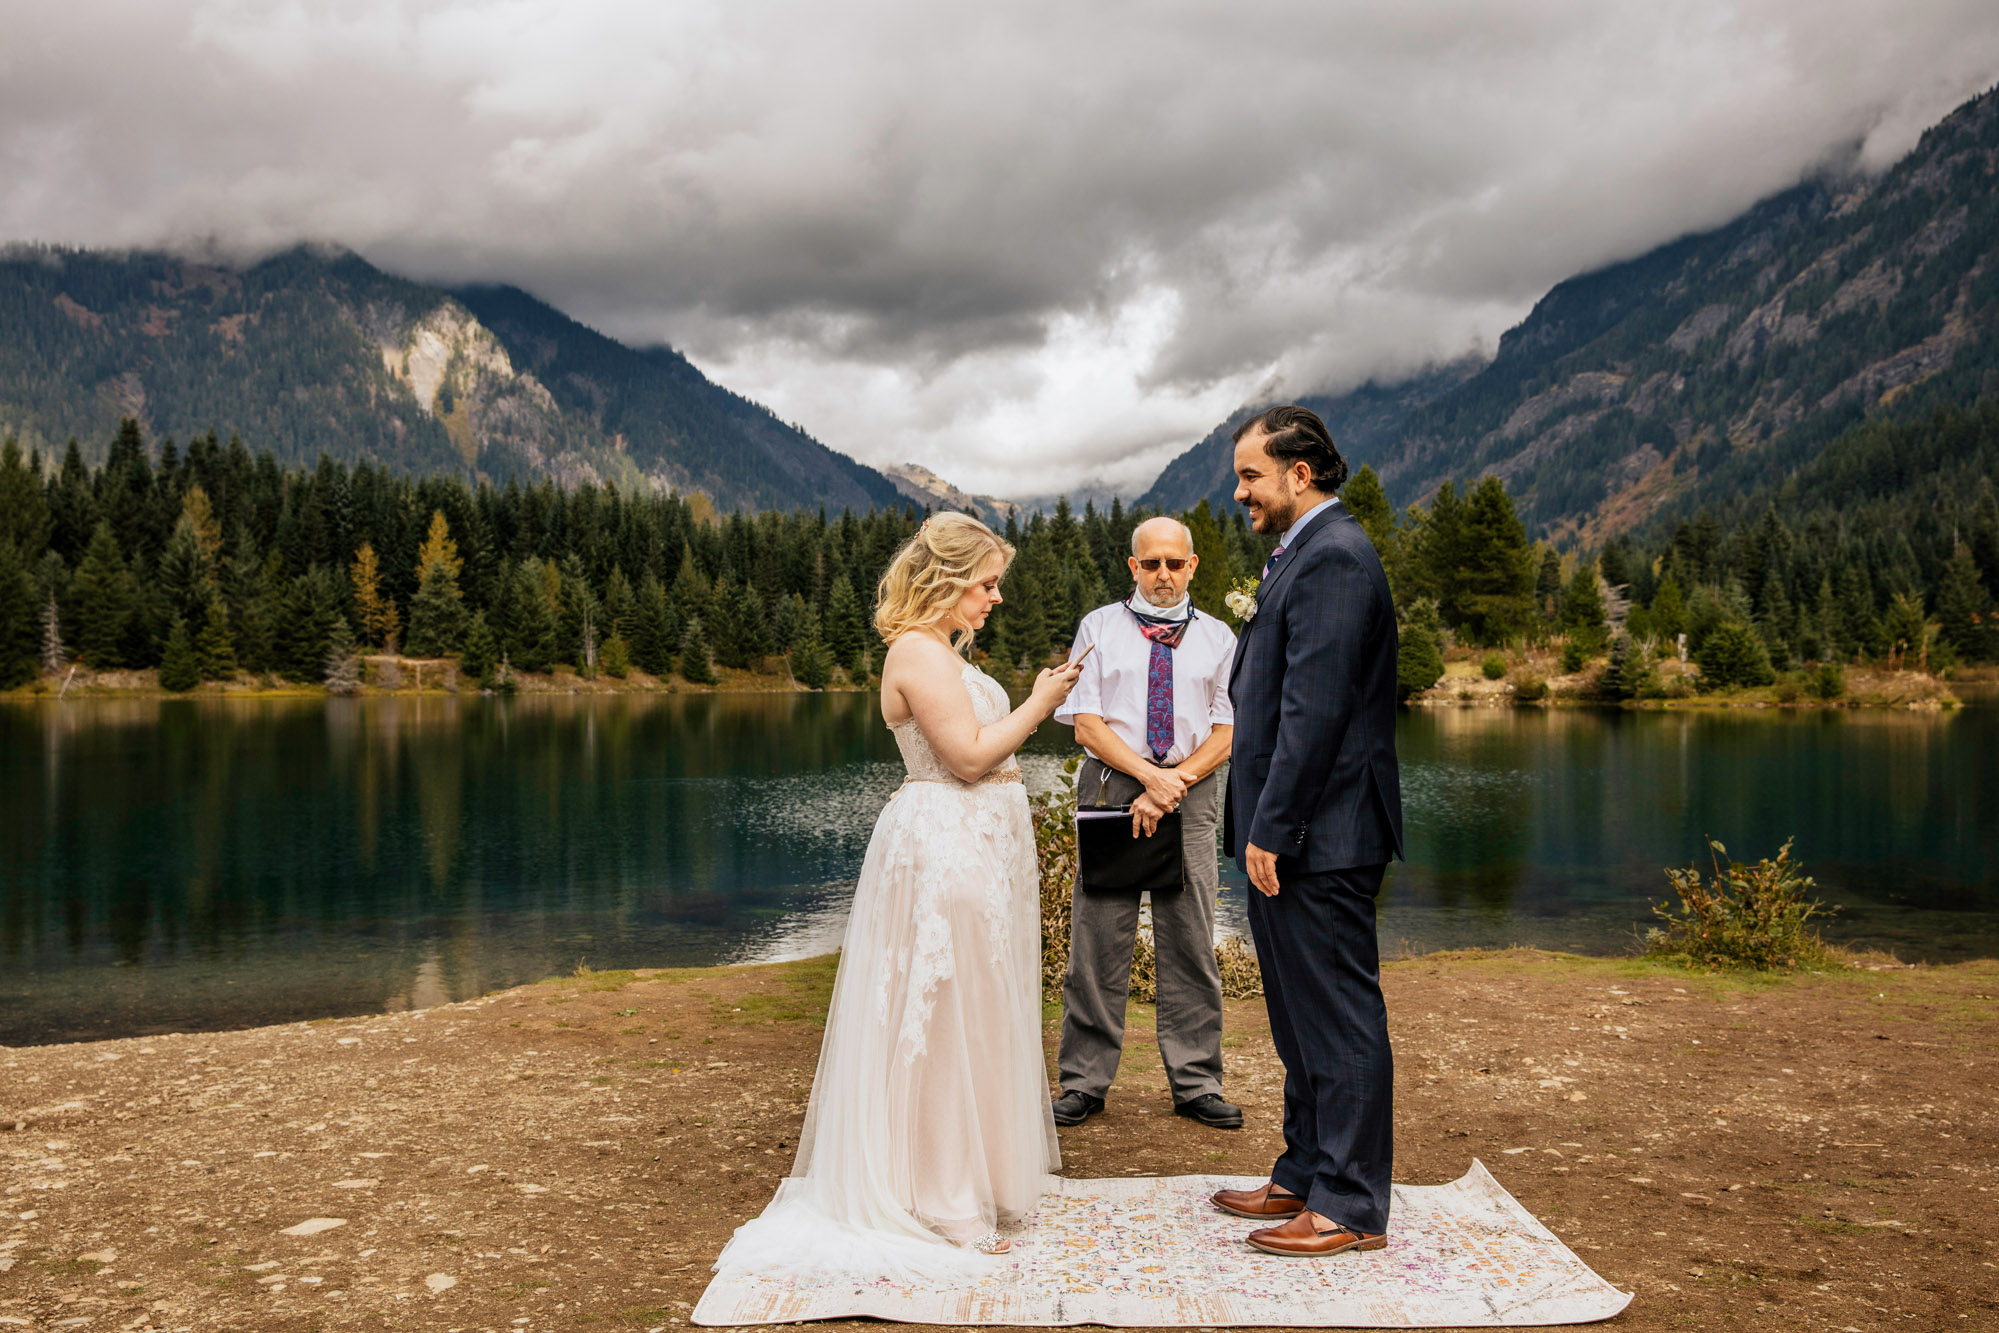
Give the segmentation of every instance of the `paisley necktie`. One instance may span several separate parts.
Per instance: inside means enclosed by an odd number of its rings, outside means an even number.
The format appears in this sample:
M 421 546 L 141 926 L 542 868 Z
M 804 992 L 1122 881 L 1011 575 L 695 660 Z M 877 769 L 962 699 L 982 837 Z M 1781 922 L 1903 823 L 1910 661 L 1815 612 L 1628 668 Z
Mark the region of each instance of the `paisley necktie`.
M 1147 680 L 1146 742 L 1155 763 L 1163 763 L 1173 746 L 1174 736 L 1173 700 L 1173 650 L 1182 642 L 1192 618 L 1174 621 L 1148 619 L 1134 611 L 1141 632 L 1151 643 Z

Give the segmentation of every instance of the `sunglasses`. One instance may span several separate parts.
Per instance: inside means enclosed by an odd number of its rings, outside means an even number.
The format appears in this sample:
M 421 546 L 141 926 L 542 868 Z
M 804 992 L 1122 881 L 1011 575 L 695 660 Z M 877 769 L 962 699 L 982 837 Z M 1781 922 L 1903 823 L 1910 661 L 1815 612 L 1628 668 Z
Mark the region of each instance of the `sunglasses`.
M 1178 572 L 1191 562 L 1186 558 L 1147 558 L 1137 560 L 1139 568 L 1148 572 L 1157 571 L 1162 563 L 1172 572 Z

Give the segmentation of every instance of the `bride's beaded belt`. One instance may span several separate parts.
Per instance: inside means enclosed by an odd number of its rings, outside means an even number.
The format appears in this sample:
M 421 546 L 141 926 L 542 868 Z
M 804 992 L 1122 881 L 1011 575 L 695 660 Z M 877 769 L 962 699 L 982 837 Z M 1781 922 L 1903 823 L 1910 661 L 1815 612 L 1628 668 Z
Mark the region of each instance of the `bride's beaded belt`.
M 994 770 L 969 783 L 953 777 L 924 777 L 910 774 L 904 778 L 902 786 L 922 782 L 962 786 L 974 786 L 1024 782 L 1022 771 L 1016 767 Z

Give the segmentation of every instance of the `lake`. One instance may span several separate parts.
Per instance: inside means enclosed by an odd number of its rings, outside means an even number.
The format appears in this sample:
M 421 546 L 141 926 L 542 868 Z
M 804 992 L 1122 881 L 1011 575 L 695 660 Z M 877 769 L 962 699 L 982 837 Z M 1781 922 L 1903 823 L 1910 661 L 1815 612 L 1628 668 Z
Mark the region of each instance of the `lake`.
M 427 1006 L 574 969 L 694 965 L 803 956 L 835 949 L 870 827 L 902 771 L 872 695 L 741 694 L 319 700 L 104 700 L 0 705 L 0 1045 L 207 1028 Z M 1976 705 L 1951 714 L 1419 709 L 1400 719 L 1409 860 L 1390 871 L 1379 926 L 1385 952 L 1518 944 L 1605 954 L 1629 949 L 1668 889 L 1660 867 L 1694 861 L 1710 833 L 1740 856 L 1772 855 L 1787 836 L 1838 913 L 1827 934 L 1923 960 L 1999 954 L 1999 707 Z M 1056 782 L 1071 733 L 1049 723 L 1028 746 L 1030 785 Z M 1229 867 L 1221 906 L 1224 927 L 1241 925 L 1245 882 Z

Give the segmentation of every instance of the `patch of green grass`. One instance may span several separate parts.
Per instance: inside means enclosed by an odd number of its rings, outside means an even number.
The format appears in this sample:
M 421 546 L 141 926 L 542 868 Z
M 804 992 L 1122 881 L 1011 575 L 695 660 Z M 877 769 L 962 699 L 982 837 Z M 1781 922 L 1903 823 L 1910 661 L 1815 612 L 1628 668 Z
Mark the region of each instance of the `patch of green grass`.
M 571 975 L 546 978 L 534 984 L 587 992 L 591 991 L 602 992 L 622 990 L 638 979 L 633 969 L 596 970 L 580 960 Z
M 523 1299 L 538 1291 L 547 1289 L 549 1284 L 545 1282 L 521 1281 L 499 1289 L 498 1293 L 504 1300 L 515 1301 Z
M 73 1258 L 49 1260 L 43 1262 L 43 1269 L 52 1276 L 86 1276 L 94 1274 L 106 1266 L 100 1261 Z
M 634 1305 L 621 1308 L 617 1312 L 617 1316 L 628 1323 L 640 1326 L 649 1326 L 664 1323 L 671 1317 L 671 1312 L 664 1307 Z
M 628 1007 L 617 1011 L 617 1015 L 623 1017 L 629 1017 L 634 1016 L 640 1012 L 636 1007 Z
M 589 1080 L 592 1084 L 601 1085 L 606 1085 L 611 1083 L 615 1080 L 609 1076 L 594 1076 Z

